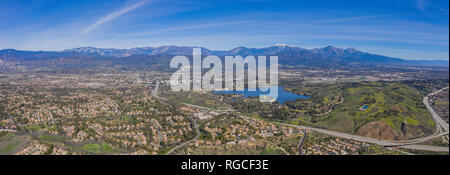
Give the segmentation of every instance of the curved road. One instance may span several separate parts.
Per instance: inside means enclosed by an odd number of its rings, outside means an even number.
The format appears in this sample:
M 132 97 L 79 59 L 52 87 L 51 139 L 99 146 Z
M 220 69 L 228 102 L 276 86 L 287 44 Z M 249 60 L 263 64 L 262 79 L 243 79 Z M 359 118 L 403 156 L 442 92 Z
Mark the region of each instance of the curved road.
M 387 147 L 400 147 L 404 148 L 420 150 L 433 151 L 450 152 L 448 147 L 443 147 L 424 145 L 412 145 L 419 143 L 444 136 L 449 135 L 448 128 L 448 124 L 444 121 L 442 124 L 442 119 L 434 110 L 430 105 L 428 101 L 429 96 L 433 95 L 442 91 L 449 88 L 449 86 L 438 91 L 432 93 L 425 97 L 423 101 L 433 118 L 436 123 L 438 131 L 432 135 L 420 138 L 410 140 L 402 141 L 397 141 L 385 140 L 368 137 L 339 132 L 322 129 L 318 128 L 296 125 L 289 124 L 276 122 L 270 122 L 279 125 L 309 130 L 333 136 L 347 139 L 376 144 Z M 216 111 L 216 110 L 205 107 L 189 104 L 184 104 L 191 107 Z M 238 114 L 238 116 L 245 119 L 256 120 L 260 120 L 253 118 Z M 194 140 L 181 144 L 170 151 L 170 152 L 189 143 Z M 156 91 L 159 87 L 159 83 L 157 83 L 157 87 L 154 87 Z M 229 110 L 228 112 L 235 112 L 235 110 Z M 216 112 L 227 112 L 223 110 L 222 110 Z M 444 128 L 445 131 L 442 131 L 440 127 Z M 154 96 L 160 99 L 162 97 Z
M 444 132 L 441 130 L 443 129 L 445 133 L 446 131 L 448 134 L 449 128 L 449 124 L 444 121 L 440 116 L 429 103 L 429 97 L 433 96 L 449 88 L 450 87 L 445 87 L 447 88 L 444 88 L 429 94 L 429 95 L 423 98 L 423 102 L 426 106 L 428 110 L 431 114 L 436 123 L 437 130 L 440 132 Z
M 186 145 L 190 143 L 194 142 L 198 140 L 200 136 L 200 132 L 198 124 L 194 118 L 191 118 L 194 124 L 194 127 L 196 131 L 196 135 L 197 134 L 194 139 L 187 141 L 173 148 L 169 151 L 168 150 L 167 155 L 171 154 L 171 153 L 177 149 L 178 149 L 185 146 Z

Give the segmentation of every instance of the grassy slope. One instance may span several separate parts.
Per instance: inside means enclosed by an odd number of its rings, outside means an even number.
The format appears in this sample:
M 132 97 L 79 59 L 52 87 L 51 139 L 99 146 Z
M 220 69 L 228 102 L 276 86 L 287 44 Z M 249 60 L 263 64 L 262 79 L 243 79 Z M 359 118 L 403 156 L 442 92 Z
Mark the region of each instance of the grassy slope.
M 405 85 L 398 83 L 368 82 L 354 84 L 342 83 L 335 85 L 329 85 L 334 87 L 329 89 L 325 84 L 323 88 L 318 88 L 313 94 L 317 94 L 316 101 L 328 95 L 343 96 L 345 100 L 342 104 L 336 105 L 331 113 L 315 118 L 316 123 L 302 123 L 309 125 L 349 133 L 355 133 L 363 126 L 368 123 L 376 121 L 382 121 L 389 125 L 397 135 L 404 139 L 408 139 L 428 135 L 434 133 L 434 123 L 425 107 L 422 103 L 422 96 L 411 88 Z M 364 104 L 370 107 L 365 110 L 359 110 Z M 299 92 L 302 89 L 294 89 Z

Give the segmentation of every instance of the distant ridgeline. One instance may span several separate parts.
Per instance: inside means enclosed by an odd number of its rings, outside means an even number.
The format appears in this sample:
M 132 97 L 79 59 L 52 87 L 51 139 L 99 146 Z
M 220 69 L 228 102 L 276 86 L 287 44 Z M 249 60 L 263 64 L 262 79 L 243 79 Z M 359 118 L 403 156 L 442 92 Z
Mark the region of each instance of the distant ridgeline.
M 0 50 L 0 66 L 25 65 L 31 66 L 68 67 L 84 68 L 93 67 L 106 67 L 123 66 L 132 68 L 136 68 L 156 65 L 169 66 L 170 59 L 174 56 L 179 55 L 191 56 L 194 47 L 164 46 L 160 47 L 147 47 L 127 49 L 111 49 L 87 47 L 65 50 L 60 52 L 46 51 L 22 51 L 11 49 Z M 442 60 L 406 60 L 362 52 L 353 48 L 343 49 L 330 46 L 324 48 L 312 49 L 306 49 L 298 47 L 281 44 L 265 48 L 254 48 L 238 47 L 234 49 L 226 51 L 213 51 L 202 47 L 202 55 L 216 55 L 220 57 L 237 55 L 246 56 L 250 55 L 257 56 L 278 56 L 280 65 L 299 65 L 325 67 L 343 67 L 366 66 L 431 66 L 448 67 L 450 62 Z

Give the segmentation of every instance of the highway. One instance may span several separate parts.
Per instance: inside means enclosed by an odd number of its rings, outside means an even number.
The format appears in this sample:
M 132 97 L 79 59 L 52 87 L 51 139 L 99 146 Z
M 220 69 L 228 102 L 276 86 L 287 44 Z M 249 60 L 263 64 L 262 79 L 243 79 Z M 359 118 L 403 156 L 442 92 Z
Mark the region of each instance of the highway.
M 438 138 L 449 134 L 447 133 L 442 133 L 421 138 L 411 140 L 403 141 L 397 141 L 385 140 L 368 137 L 339 132 L 322 129 L 318 128 L 302 126 L 276 122 L 270 122 L 272 123 L 283 126 L 298 128 L 300 129 L 313 131 L 337 137 L 364 142 L 369 143 L 377 144 L 382 146 L 395 147 L 407 147 L 412 149 L 413 148 L 423 150 L 428 150 L 431 148 L 427 146 L 425 146 L 417 145 L 413 147 L 407 146 L 409 145 L 426 141 L 431 139 Z M 250 120 L 259 120 L 257 119 L 241 115 L 238 115 L 242 118 Z M 441 151 L 444 149 L 439 148 L 433 150 L 437 151 Z M 448 147 L 443 147 L 441 148 L 446 148 L 446 151 L 448 151 Z
M 337 137 L 364 142 L 377 144 L 379 145 L 393 147 L 402 147 L 413 144 L 422 142 L 447 135 L 448 135 L 448 131 L 447 133 L 441 133 L 437 135 L 433 135 L 421 138 L 411 140 L 403 141 L 397 141 L 385 140 L 362 136 L 344 133 L 322 129 L 317 128 L 294 125 L 284 123 L 272 122 L 279 125 L 309 130 L 325 134 Z M 421 147 L 414 147 L 419 149 Z M 429 148 L 427 147 L 428 148 L 424 148 L 424 150 Z M 445 151 L 448 151 L 448 147 L 447 150 Z
M 445 152 L 449 152 L 449 147 L 441 147 L 425 145 L 412 145 L 419 143 L 444 136 L 446 136 L 449 134 L 448 129 L 448 124 L 439 116 L 429 104 L 428 101 L 429 96 L 440 92 L 449 88 L 448 87 L 432 93 L 425 97 L 424 98 L 424 103 L 427 107 L 428 111 L 431 113 L 432 117 L 436 123 L 438 130 L 433 134 L 429 136 L 424 137 L 410 140 L 400 141 L 385 140 L 368 137 L 339 132 L 323 129 L 311 127 L 296 125 L 289 124 L 276 122 L 271 122 L 271 123 L 283 126 L 285 126 L 318 132 L 324 134 L 346 139 L 359 141 L 369 143 L 376 144 L 387 147 L 399 147 L 418 150 L 433 151 Z M 205 107 L 189 104 L 182 103 L 185 105 L 196 108 L 209 110 L 216 111 L 216 110 Z M 238 116 L 244 119 L 253 120 L 260 120 L 254 118 L 238 114 Z M 227 110 L 220 110 L 219 112 L 227 112 Z M 228 110 L 228 112 L 237 112 L 234 110 Z M 441 131 L 440 125 L 446 131 Z M 159 99 L 163 99 L 162 98 L 155 96 Z M 179 147 L 184 146 L 185 145 L 179 145 Z M 156 89 L 160 87 L 155 87 Z M 156 85 L 159 86 L 159 84 Z
M 436 127 L 439 132 L 443 132 L 442 131 L 443 128 L 444 132 L 447 132 L 448 134 L 449 128 L 449 124 L 445 122 L 442 118 L 434 109 L 429 103 L 429 97 L 430 97 L 443 91 L 444 90 L 448 89 L 450 87 L 447 87 L 442 89 L 429 94 L 429 95 L 423 98 L 423 102 L 426 106 L 428 110 L 431 114 L 436 123 Z
M 445 152 L 449 152 L 449 148 L 447 147 L 442 147 L 427 145 L 407 145 L 405 146 L 400 146 L 403 148 L 418 150 L 432 151 Z
M 181 104 L 191 107 L 200 109 L 212 111 L 219 112 L 236 112 L 236 110 L 228 109 L 230 110 L 216 110 L 205 107 L 194 105 L 193 104 L 181 103 Z

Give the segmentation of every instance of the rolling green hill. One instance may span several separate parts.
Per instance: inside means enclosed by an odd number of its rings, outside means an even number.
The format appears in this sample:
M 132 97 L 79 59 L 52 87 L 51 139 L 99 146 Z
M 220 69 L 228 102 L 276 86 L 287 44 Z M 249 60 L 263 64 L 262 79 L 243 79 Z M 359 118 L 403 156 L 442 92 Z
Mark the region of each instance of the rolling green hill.
M 434 127 L 434 123 L 428 112 L 422 102 L 422 96 L 411 88 L 401 83 L 381 82 L 364 82 L 362 83 L 349 83 L 317 84 L 305 85 L 302 87 L 291 88 L 290 90 L 297 93 L 303 92 L 313 97 L 308 100 L 298 100 L 288 104 L 290 107 L 305 111 L 310 117 L 302 117 L 295 119 L 291 122 L 344 132 L 385 139 L 396 140 L 410 139 L 429 135 L 435 132 Z M 344 97 L 344 100 L 339 102 L 330 102 L 330 99 L 334 99 Z M 324 108 L 321 113 L 315 111 Z M 327 113 L 323 111 L 332 111 Z

